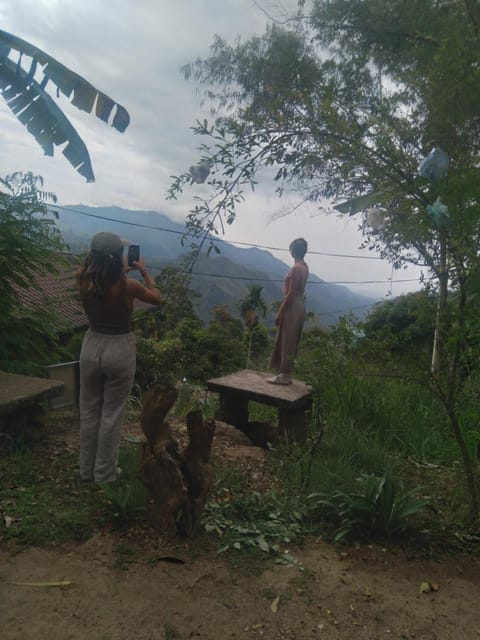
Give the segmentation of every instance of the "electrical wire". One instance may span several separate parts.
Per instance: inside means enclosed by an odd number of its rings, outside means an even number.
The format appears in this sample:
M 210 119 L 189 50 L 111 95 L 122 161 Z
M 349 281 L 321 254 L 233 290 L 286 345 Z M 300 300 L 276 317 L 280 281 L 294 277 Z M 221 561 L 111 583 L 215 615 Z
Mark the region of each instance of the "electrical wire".
M 59 205 L 48 207 L 53 210 L 60 209 L 63 211 L 74 213 L 88 217 L 104 220 L 139 228 L 143 228 L 182 236 L 195 238 L 196 236 L 187 232 L 178 231 L 157 226 L 116 219 L 116 218 L 90 213 Z M 219 243 L 232 244 L 274 251 L 289 252 L 288 248 L 263 245 L 233 240 L 226 240 L 213 236 L 209 236 L 211 240 Z M 330 257 L 334 257 L 355 259 L 378 260 L 382 260 L 382 258 L 377 256 L 367 256 L 326 252 L 311 250 L 309 249 L 308 253 L 314 255 L 320 255 Z
M 207 273 L 197 272 L 191 273 L 187 269 L 181 272 L 193 276 L 220 278 L 235 280 L 240 280 L 264 282 L 277 283 L 283 283 L 284 279 L 277 279 L 263 278 L 244 276 L 238 276 L 226 274 Z M 385 280 L 355 281 L 314 281 L 308 280 L 306 284 L 309 285 L 335 285 L 358 284 L 378 284 L 391 283 L 390 278 Z M 411 279 L 403 279 L 395 280 L 396 283 L 418 282 L 418 279 L 415 278 Z M 156 270 L 161 271 L 162 267 L 150 265 L 145 265 L 151 270 Z
M 140 228 L 144 228 L 161 232 L 174 234 L 178 235 L 196 237 L 191 234 L 156 226 L 122 220 L 113 217 L 103 216 L 60 205 L 50 206 L 51 210 L 60 209 L 63 211 L 74 213 L 88 217 L 114 222 Z M 283 279 L 275 279 L 261 278 L 197 272 L 193 273 L 189 269 L 183 272 L 197 276 L 219 278 L 228 278 L 234 280 L 241 280 L 265 282 L 279 283 L 283 282 Z M 391 283 L 391 278 L 384 280 L 346 281 L 306 281 L 310 285 L 327 285 L 378 284 Z M 217 242 L 229 244 L 233 244 L 269 250 L 288 251 L 288 249 L 237 241 L 228 241 L 211 236 L 211 239 Z M 347 254 L 329 253 L 309 250 L 309 254 L 343 258 L 355 258 L 360 259 L 381 260 L 381 258 L 373 256 L 363 256 Z M 418 282 L 418 278 L 394 280 L 397 283 Z M 161 267 L 156 267 L 151 265 L 147 265 L 149 269 L 161 270 Z

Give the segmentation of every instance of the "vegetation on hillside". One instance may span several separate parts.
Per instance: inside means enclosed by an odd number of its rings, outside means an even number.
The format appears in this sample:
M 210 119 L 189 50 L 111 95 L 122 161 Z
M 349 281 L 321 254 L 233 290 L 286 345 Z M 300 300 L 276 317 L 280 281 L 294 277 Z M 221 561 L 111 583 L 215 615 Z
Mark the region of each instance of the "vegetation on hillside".
M 215 109 L 216 121 L 197 124 L 196 132 L 208 142 L 201 147 L 202 161 L 209 163 L 211 194 L 191 212 L 191 228 L 211 232 L 221 218 L 232 223 L 243 186 L 253 186 L 260 169 L 275 167 L 279 192 L 293 185 L 305 199 L 337 198 L 340 212 L 360 216 L 366 243 L 399 267 L 409 261 L 426 267 L 425 290 L 377 305 L 362 324 L 347 315 L 328 331 L 317 328 L 304 332 L 295 374 L 312 386 L 314 408 L 306 443 L 277 443 L 266 453 L 274 481 L 268 490 L 253 494 L 244 477 L 230 473 L 218 463 L 216 481 L 204 524 L 208 535 L 218 537 L 220 549 L 252 549 L 282 558 L 286 543 L 313 532 L 339 540 L 347 538 L 478 544 L 480 519 L 480 436 L 478 405 L 480 387 L 479 256 L 480 213 L 478 83 L 479 15 L 468 2 L 318 0 L 299 4 L 312 10 L 293 22 L 289 30 L 272 25 L 265 35 L 231 46 L 217 37 L 210 58 L 187 66 L 184 73 L 204 84 Z M 160 275 L 166 301 L 160 313 L 138 318 L 138 367 L 135 391 L 137 408 L 147 387 L 159 380 L 173 381 L 206 412 L 215 413 L 209 401 L 198 399 L 208 378 L 246 367 L 263 369 L 272 343 L 258 313 L 255 328 L 246 326 L 222 306 L 213 307 L 211 321 L 204 327 L 195 316 L 189 278 L 168 269 Z M 24 250 L 28 269 L 48 268 L 56 241 L 42 224 L 42 203 L 33 186 L 26 204 L 20 191 L 4 197 L 5 227 L 12 240 L 4 249 L 13 261 Z M 38 323 L 36 334 L 18 320 L 17 298 L 7 285 L 1 322 L 21 339 L 35 344 L 35 350 L 15 352 L 19 365 L 41 364 L 50 336 Z M 442 149 L 449 161 L 440 174 L 418 170 L 433 148 Z M 122 485 L 108 498 L 122 518 L 129 513 L 128 490 Z M 9 505 L 21 504 L 15 470 L 4 494 Z M 247 301 L 237 300 L 248 318 L 253 307 L 262 309 L 258 288 Z M 171 187 L 174 198 L 192 179 L 185 173 Z M 3 359 L 7 363 L 12 347 L 2 330 Z M 263 409 L 253 407 L 252 416 L 264 420 Z

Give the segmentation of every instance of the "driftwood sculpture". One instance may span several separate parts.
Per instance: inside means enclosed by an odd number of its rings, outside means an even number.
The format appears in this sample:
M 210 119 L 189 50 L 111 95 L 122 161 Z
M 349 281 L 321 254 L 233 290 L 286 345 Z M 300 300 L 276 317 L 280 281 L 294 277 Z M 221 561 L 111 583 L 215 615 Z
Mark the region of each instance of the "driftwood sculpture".
M 170 385 L 157 384 L 146 393 L 141 420 L 141 426 L 147 441 L 143 452 L 140 478 L 149 492 L 152 500 L 150 510 L 153 522 L 161 534 L 171 538 L 178 533 L 190 535 L 195 531 L 204 508 L 211 483 L 212 470 L 209 461 L 215 426 L 215 422 L 205 422 L 200 411 L 190 412 L 187 417 L 187 426 L 189 442 L 182 454 L 166 419 L 167 414 L 177 399 L 177 390 Z

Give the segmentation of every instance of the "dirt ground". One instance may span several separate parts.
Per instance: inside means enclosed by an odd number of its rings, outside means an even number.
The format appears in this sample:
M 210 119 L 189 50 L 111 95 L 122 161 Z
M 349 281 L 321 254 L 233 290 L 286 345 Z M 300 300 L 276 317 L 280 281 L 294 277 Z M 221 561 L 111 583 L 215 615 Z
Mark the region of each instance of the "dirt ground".
M 98 532 L 85 543 L 52 549 L 27 548 L 0 545 L 0 637 L 4 640 L 166 640 L 194 638 L 209 640 L 236 638 L 355 640 L 397 639 L 438 640 L 480 640 L 480 558 L 462 555 L 423 556 L 397 547 L 355 546 L 337 548 L 321 540 L 312 540 L 302 547 L 289 550 L 300 561 L 298 566 L 274 565 L 258 570 L 246 571 L 245 566 L 234 566 L 229 559 L 191 541 L 184 547 L 167 548 L 146 539 L 145 559 L 137 555 L 129 562 L 119 563 L 119 536 L 113 532 Z M 261 485 L 263 451 L 232 440 L 225 429 L 217 434 L 213 453 L 233 460 L 242 458 L 247 473 Z

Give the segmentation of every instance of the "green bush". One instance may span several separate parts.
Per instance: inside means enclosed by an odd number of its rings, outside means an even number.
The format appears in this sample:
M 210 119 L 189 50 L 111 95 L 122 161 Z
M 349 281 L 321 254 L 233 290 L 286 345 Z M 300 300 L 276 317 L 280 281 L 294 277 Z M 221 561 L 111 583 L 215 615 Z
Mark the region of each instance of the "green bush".
M 50 212 L 45 202 L 48 198 L 55 201 L 55 195 L 39 190 L 43 183 L 43 179 L 30 173 L 17 172 L 0 180 L 0 289 L 0 370 L 33 375 L 43 375 L 46 365 L 54 362 L 58 339 L 57 333 L 61 328 L 55 313 L 45 300 L 44 308 L 36 310 L 24 304 L 20 291 L 27 289 L 45 274 L 55 274 L 62 261 L 60 253 L 64 247 L 54 219 L 57 214 Z
M 308 505 L 318 507 L 339 523 L 335 536 L 337 542 L 348 536 L 352 536 L 369 539 L 380 536 L 389 539 L 405 532 L 411 528 L 410 517 L 424 509 L 428 503 L 425 499 L 417 499 L 418 488 L 406 492 L 401 483 L 395 483 L 391 470 L 387 470 L 382 476 L 368 475 L 362 475 L 357 479 L 358 489 L 353 492 L 347 492 L 336 490 L 329 496 L 318 494 L 311 494 L 308 498 Z
M 184 319 L 161 340 L 137 337 L 137 367 L 136 382 L 144 390 L 156 382 L 169 382 L 173 384 L 185 379 L 189 382 L 203 384 L 209 378 L 224 375 L 245 366 L 246 351 L 243 342 L 243 329 L 241 323 L 229 318 L 228 321 L 213 320 L 207 327 L 202 327 L 200 321 L 193 319 Z

